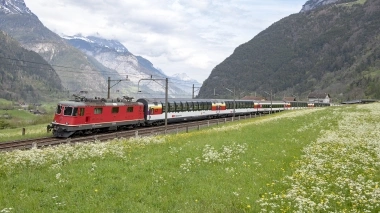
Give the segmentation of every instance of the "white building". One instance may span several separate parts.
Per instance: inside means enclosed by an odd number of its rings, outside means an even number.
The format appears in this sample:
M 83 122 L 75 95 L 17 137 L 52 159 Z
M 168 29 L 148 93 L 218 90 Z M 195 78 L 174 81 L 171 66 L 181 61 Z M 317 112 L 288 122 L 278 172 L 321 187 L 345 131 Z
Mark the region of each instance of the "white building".
M 309 94 L 308 97 L 309 102 L 320 103 L 331 103 L 331 98 L 329 94 L 325 93 L 319 93 L 313 92 Z

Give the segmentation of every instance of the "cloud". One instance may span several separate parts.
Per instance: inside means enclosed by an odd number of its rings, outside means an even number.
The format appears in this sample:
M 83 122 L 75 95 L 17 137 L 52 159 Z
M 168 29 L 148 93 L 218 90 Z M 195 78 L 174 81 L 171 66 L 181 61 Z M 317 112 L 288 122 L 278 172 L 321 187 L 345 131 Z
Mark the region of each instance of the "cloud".
M 42 0 L 25 0 L 26 5 L 31 9 L 48 28 L 59 34 L 73 35 L 80 33 L 84 35 L 100 35 L 108 39 L 116 39 L 125 45 L 128 50 L 134 54 L 143 56 L 152 62 L 155 67 L 160 67 L 166 74 L 171 75 L 177 73 L 181 70 L 188 70 L 188 75 L 200 81 L 205 80 L 213 68 L 231 54 L 236 47 L 250 40 L 257 34 L 275 22 L 286 16 L 300 11 L 306 0 L 291 0 L 287 1 L 279 0 L 196 0 L 170 0 L 152 1 L 145 0 L 131 1 L 111 0 L 107 1 L 101 0 L 62 0 L 58 1 Z

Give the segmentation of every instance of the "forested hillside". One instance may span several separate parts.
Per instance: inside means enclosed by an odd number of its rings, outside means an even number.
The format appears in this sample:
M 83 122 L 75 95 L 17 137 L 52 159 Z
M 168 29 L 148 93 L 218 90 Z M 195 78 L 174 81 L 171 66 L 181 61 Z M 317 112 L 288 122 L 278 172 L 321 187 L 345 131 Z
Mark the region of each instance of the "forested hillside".
M 339 1 L 335 4 L 329 5 L 310 11 L 291 15 L 275 23 L 246 43 L 236 48 L 233 54 L 213 69 L 211 74 L 200 89 L 199 98 L 212 97 L 215 89 L 220 96 L 230 97 L 231 93 L 222 88 L 235 88 L 237 95 L 254 93 L 266 96 L 265 91 L 272 91 L 278 98 L 293 95 L 305 100 L 309 93 L 314 91 L 330 93 L 334 101 L 340 101 L 361 98 L 380 98 L 380 0 L 360 0 L 352 2 Z
M 19 43 L 0 30 L 0 98 L 17 101 L 25 101 L 34 103 L 48 99 L 54 94 L 55 96 L 63 90 L 60 79 L 54 70 L 40 55 L 32 51 L 27 50 L 21 47 Z

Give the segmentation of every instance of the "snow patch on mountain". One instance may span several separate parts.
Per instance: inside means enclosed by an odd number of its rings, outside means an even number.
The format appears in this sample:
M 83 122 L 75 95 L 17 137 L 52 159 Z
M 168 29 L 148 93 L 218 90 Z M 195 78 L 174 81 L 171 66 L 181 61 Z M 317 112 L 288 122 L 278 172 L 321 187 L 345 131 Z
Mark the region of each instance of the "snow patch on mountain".
M 103 48 L 107 48 L 113 50 L 114 50 L 119 53 L 129 53 L 128 49 L 122 44 L 119 41 L 113 40 L 104 39 L 99 37 L 92 36 L 88 36 L 86 37 L 79 34 L 73 36 L 61 35 L 61 37 L 68 40 L 77 39 L 81 40 L 98 45 Z
M 115 40 L 109 40 L 98 37 L 92 36 L 85 37 L 80 35 L 73 36 L 60 36 L 65 39 L 72 45 L 88 55 L 91 56 L 104 66 L 117 72 L 120 76 L 112 76 L 111 80 L 124 78 L 128 77 L 129 81 L 127 84 L 131 91 L 137 92 L 138 91 L 144 91 L 141 93 L 136 94 L 136 96 L 143 97 L 164 97 L 165 93 L 165 80 L 168 76 L 158 69 L 156 69 L 150 61 L 140 56 L 136 56 L 131 53 L 119 42 Z M 185 73 L 169 78 L 169 96 L 173 98 L 176 97 L 191 97 L 192 88 L 192 84 L 198 84 L 195 80 L 190 79 Z
M 26 7 L 24 0 L 1 0 L 0 3 L 0 12 L 4 12 L 6 14 L 27 14 L 34 15 L 28 7 Z

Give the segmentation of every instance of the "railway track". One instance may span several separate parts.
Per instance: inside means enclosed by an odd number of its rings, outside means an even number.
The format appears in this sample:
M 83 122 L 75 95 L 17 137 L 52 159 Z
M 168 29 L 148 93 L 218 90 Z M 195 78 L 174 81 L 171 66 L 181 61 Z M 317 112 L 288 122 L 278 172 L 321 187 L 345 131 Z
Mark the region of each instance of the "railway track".
M 243 116 L 223 118 L 213 119 L 208 120 L 194 121 L 182 123 L 176 123 L 165 126 L 158 126 L 138 128 L 129 130 L 112 132 L 101 134 L 80 137 L 68 138 L 59 138 L 49 137 L 16 141 L 6 142 L 0 143 L 0 151 L 23 150 L 34 148 L 41 148 L 63 144 L 71 143 L 72 144 L 84 142 L 105 141 L 117 138 L 128 138 L 140 136 L 145 136 L 163 134 L 170 134 L 182 132 L 186 132 L 211 126 L 244 119 L 254 118 L 257 116 L 254 115 L 250 116 Z

